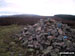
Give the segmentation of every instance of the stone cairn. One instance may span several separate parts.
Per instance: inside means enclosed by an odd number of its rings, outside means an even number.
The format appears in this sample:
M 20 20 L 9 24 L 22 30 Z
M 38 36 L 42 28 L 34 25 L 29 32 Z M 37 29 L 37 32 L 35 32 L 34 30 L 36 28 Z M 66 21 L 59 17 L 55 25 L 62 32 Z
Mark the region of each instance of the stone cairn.
M 58 56 L 60 52 L 75 52 L 75 30 L 74 30 L 66 24 L 62 24 L 62 23 L 49 18 L 47 19 L 40 19 L 36 24 L 32 25 L 26 25 L 28 26 L 24 27 L 23 31 L 19 34 L 16 34 L 15 40 L 16 38 L 17 40 L 15 41 L 19 41 L 21 46 L 24 48 L 26 48 L 26 56 Z

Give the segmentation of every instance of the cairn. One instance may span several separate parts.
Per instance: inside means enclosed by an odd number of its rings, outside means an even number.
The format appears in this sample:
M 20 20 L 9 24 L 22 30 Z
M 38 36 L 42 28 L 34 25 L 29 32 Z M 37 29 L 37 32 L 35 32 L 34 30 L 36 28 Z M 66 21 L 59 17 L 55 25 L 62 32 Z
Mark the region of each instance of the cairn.
M 26 48 L 27 53 L 26 56 L 28 55 L 29 56 L 58 56 L 59 54 L 59 52 L 68 52 L 66 51 L 70 52 L 73 51 L 71 52 L 75 52 L 75 31 L 71 29 L 73 28 L 70 27 L 66 24 L 64 24 L 61 22 L 56 21 L 52 19 L 49 18 L 47 19 L 42 20 L 44 19 L 39 19 L 41 20 L 36 23 L 37 24 L 31 25 L 29 25 L 25 27 L 24 27 L 23 31 L 19 34 L 17 34 L 15 40 L 17 37 L 17 39 L 20 43 L 23 48 Z

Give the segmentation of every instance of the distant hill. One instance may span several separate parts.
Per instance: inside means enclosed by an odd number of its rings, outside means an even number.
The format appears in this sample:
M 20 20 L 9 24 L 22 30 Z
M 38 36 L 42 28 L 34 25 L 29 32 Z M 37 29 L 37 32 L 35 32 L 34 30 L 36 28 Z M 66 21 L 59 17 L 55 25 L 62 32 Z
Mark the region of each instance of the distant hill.
M 68 15 L 62 14 L 51 16 L 43 16 L 30 14 L 20 14 L 22 15 L 17 15 L 5 16 L 1 16 L 0 19 L 0 25 L 4 26 L 5 25 L 17 24 L 20 25 L 33 24 L 40 20 L 41 19 L 45 19 L 50 18 L 54 19 L 58 21 L 62 21 L 62 23 L 65 23 L 70 25 L 71 26 L 75 26 L 75 16 L 73 15 Z
M 17 15 L 5 16 L 0 17 L 0 25 L 6 25 L 17 24 L 22 25 L 29 24 L 33 24 L 37 22 L 38 20 L 48 18 L 50 16 L 42 16 L 38 15 L 26 14 L 20 14 L 22 15 Z
M 63 14 L 59 14 L 54 16 L 57 17 L 61 18 L 65 20 L 74 20 L 75 22 L 75 15 L 69 15 Z

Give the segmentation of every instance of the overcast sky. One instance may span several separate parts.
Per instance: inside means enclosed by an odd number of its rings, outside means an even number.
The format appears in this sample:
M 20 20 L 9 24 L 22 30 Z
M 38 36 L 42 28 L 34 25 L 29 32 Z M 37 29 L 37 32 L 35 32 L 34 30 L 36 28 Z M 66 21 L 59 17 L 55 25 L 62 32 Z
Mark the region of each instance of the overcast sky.
M 51 16 L 57 14 L 70 14 L 75 15 L 75 0 L 0 0 L 0 15 L 6 15 L 19 14 L 35 14 L 40 15 Z

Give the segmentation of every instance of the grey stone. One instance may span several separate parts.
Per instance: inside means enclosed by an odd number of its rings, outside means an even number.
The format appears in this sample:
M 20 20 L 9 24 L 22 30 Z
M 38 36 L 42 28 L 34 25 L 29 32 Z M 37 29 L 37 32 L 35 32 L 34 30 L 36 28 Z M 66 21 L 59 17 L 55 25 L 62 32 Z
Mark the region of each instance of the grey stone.
M 35 56 L 58 56 L 59 51 L 74 51 L 75 49 L 75 31 L 66 24 L 62 24 L 61 22 L 56 21 L 52 19 L 48 19 L 50 18 L 44 20 L 42 19 L 35 24 L 33 25 L 28 25 L 25 27 L 24 28 L 23 32 L 21 32 L 21 33 L 16 35 L 15 37 L 16 41 L 19 41 L 21 45 L 27 48 L 28 52 L 32 52 L 33 54 L 30 56 L 34 56 L 32 55 L 34 54 L 38 54 Z

